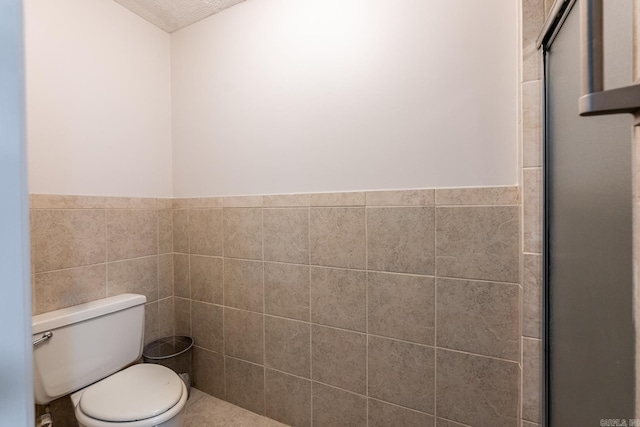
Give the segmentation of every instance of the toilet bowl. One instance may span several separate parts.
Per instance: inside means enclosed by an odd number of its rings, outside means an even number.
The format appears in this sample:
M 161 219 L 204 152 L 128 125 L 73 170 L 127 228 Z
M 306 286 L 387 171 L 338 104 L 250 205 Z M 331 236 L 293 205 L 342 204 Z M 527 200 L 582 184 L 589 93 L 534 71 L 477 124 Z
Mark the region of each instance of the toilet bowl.
M 182 427 L 184 423 L 184 415 L 188 393 L 184 383 L 177 374 L 164 366 L 152 364 L 138 364 L 110 376 L 71 395 L 75 415 L 80 427 Z
M 34 377 L 34 397 L 37 404 L 45 405 L 58 398 L 70 394 L 76 418 L 81 427 L 183 427 L 188 393 L 185 384 L 175 372 L 161 365 L 153 364 L 132 364 L 141 358 L 144 341 L 144 306 L 146 299 L 144 295 L 124 294 L 34 316 L 32 320 Z

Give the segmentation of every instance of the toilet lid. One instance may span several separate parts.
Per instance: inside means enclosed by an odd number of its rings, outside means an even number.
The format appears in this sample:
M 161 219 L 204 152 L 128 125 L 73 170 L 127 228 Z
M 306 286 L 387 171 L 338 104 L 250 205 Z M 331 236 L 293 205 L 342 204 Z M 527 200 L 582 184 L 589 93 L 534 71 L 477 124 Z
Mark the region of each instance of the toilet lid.
M 182 381 L 177 374 L 164 366 L 153 364 L 137 364 L 104 379 L 87 388 L 83 394 L 79 403 L 80 408 L 84 414 L 95 419 L 113 422 L 121 422 L 141 420 L 153 417 L 165 412 L 174 406 L 179 401 L 182 394 Z

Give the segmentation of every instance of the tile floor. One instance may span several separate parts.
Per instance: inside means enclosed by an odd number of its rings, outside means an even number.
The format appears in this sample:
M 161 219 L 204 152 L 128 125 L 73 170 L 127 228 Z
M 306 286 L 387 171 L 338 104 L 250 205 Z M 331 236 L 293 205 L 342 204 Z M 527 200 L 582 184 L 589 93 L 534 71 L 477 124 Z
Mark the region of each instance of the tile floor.
M 211 396 L 199 390 L 192 388 L 190 397 L 187 403 L 186 422 L 185 427 L 286 427 L 285 424 L 272 420 Z

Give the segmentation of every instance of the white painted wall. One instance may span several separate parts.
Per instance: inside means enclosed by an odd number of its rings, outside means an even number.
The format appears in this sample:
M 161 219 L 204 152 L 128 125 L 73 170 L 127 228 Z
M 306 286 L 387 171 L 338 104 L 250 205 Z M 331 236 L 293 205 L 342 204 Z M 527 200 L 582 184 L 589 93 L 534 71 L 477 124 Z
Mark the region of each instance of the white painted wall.
M 170 44 L 169 35 L 111 0 L 25 0 L 25 17 L 28 151 L 29 159 L 29 189 L 30 193 L 133 196 L 172 196 L 171 161 Z
M 3 327 L 2 348 L 0 352 L 0 426 L 33 426 L 34 414 L 31 348 L 30 271 L 27 202 L 25 135 L 24 130 L 24 79 L 22 25 L 22 0 L 2 0 L 0 4 L 0 197 L 3 207 L 0 211 L 0 288 L 0 323 Z
M 428 187 L 510 185 L 517 184 L 517 23 L 516 2 L 509 0 L 476 1 L 405 0 L 398 2 L 383 0 L 249 0 L 172 34 L 171 48 L 174 196 L 192 196 Z

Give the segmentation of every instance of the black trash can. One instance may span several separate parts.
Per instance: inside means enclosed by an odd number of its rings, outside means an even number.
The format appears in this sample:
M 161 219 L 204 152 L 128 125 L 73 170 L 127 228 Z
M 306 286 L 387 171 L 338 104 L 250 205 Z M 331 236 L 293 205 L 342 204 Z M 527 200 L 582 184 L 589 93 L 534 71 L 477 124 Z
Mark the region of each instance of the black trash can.
M 152 363 L 162 365 L 171 369 L 179 375 L 185 383 L 189 394 L 191 385 L 192 373 L 192 358 L 193 338 L 186 336 L 171 336 L 158 339 L 146 345 L 143 350 L 143 359 L 145 363 Z

